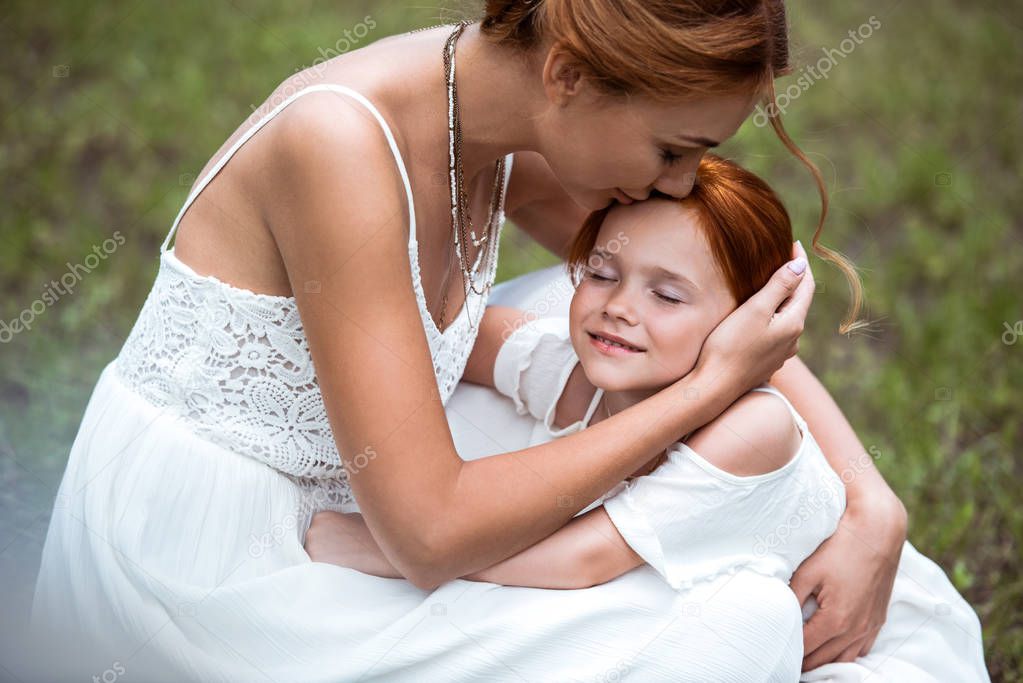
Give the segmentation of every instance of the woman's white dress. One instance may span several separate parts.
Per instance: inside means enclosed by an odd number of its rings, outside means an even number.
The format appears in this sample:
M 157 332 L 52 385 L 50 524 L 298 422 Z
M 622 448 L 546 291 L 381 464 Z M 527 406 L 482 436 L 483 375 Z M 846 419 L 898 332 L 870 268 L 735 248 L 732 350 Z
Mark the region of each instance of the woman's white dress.
M 469 318 L 485 302 L 473 296 L 447 330 L 438 331 L 426 307 L 419 276 L 413 196 L 402 156 L 384 118 L 365 97 L 343 86 L 323 85 L 300 90 L 271 111 L 233 145 L 190 195 L 163 245 L 157 279 L 121 352 L 102 372 L 88 404 L 55 501 L 36 588 L 32 624 L 40 681 L 128 676 L 141 681 L 606 681 L 628 676 L 640 681 L 793 681 L 799 676 L 801 609 L 783 583 L 748 571 L 727 575 L 685 593 L 672 589 L 653 568 L 645 565 L 603 585 L 576 591 L 532 589 L 457 579 L 426 592 L 404 580 L 382 578 L 309 560 L 302 541 L 314 510 L 358 511 L 330 430 L 294 298 L 255 294 L 193 271 L 166 247 L 185 210 L 240 146 L 300 95 L 350 97 L 366 107 L 382 126 L 405 184 L 410 214 L 409 255 L 415 291 L 442 398 L 449 405 L 474 340 Z M 448 412 L 457 442 L 466 443 L 465 457 L 485 456 L 475 424 L 499 427 L 511 404 L 491 390 L 485 400 Z M 513 435 L 495 431 L 483 441 L 494 452 L 521 447 L 493 447 Z

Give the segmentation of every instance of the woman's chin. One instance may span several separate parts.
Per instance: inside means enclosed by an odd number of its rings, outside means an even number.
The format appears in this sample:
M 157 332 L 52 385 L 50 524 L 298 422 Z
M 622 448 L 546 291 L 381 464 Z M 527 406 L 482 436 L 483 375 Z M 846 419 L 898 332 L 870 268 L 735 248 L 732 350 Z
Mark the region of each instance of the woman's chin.
M 571 192 L 570 195 L 575 202 L 588 211 L 597 211 L 606 208 L 614 202 L 614 198 L 606 191 L 589 190 L 581 192 Z

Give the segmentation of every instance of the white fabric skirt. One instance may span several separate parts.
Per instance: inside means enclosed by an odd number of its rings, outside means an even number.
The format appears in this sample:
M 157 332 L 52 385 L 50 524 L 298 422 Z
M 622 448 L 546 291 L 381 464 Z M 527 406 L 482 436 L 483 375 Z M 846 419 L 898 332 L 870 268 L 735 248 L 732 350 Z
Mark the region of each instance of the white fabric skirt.
M 673 591 L 646 565 L 603 585 L 581 590 L 544 590 L 454 579 L 429 593 L 404 580 L 381 578 L 310 560 L 302 546 L 311 511 L 300 488 L 273 469 L 196 436 L 185 423 L 148 403 L 120 380 L 112 363 L 104 369 L 87 407 L 60 486 L 44 548 L 33 610 L 33 636 L 48 656 L 39 658 L 38 680 L 115 679 L 123 674 L 142 681 L 614 681 L 627 676 L 636 681 L 793 681 L 800 677 L 802 617 L 795 596 L 784 583 L 748 572 L 730 574 L 686 592 Z M 907 546 L 890 619 L 871 656 L 853 665 L 822 667 L 814 680 L 852 681 L 873 670 L 876 680 L 981 680 L 979 623 L 938 568 Z M 514 413 L 510 402 L 490 390 L 463 384 L 449 403 L 449 418 L 460 453 L 469 458 L 523 447 L 533 426 Z M 517 293 L 524 308 L 539 279 L 534 274 L 497 288 L 506 299 Z M 551 283 L 557 271 L 541 271 Z
M 311 561 L 303 549 L 302 494 L 290 480 L 261 464 L 192 435 L 180 422 L 146 403 L 120 381 L 112 364 L 104 370 L 88 406 L 58 494 L 45 548 L 34 607 L 34 623 L 40 637 L 75 647 L 68 656 L 47 662 L 82 680 L 120 667 L 144 681 L 520 681 L 615 680 L 629 671 L 644 681 L 791 680 L 799 665 L 800 610 L 785 585 L 754 575 L 733 576 L 686 595 L 675 593 L 647 566 L 601 586 L 576 591 L 532 589 L 456 579 L 428 593 L 403 580 L 374 577 L 353 570 Z

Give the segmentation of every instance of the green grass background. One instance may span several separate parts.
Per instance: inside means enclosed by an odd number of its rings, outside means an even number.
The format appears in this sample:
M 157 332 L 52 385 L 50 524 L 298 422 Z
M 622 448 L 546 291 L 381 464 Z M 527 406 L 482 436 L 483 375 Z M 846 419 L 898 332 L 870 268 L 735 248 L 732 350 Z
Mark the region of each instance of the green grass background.
M 854 259 L 864 278 L 873 331 L 847 339 L 836 332 L 848 298 L 838 271 L 814 259 L 818 290 L 801 354 L 825 382 L 910 513 L 910 540 L 940 564 L 981 616 L 988 663 L 995 680 L 1023 681 L 1023 582 L 1020 571 L 1023 512 L 1019 510 L 1023 437 L 1023 333 L 1020 292 L 1023 276 L 1023 194 L 1018 190 L 1023 162 L 1023 8 L 1002 2 L 860 3 L 802 0 L 789 3 L 796 66 L 811 64 L 873 15 L 881 27 L 790 105 L 785 118 L 791 135 L 823 169 L 833 202 L 823 241 Z M 33 328 L 0 348 L 0 570 L 17 550 L 37 553 L 54 491 L 89 394 L 101 370 L 122 345 L 156 273 L 159 245 L 202 165 L 280 81 L 316 58 L 369 15 L 377 27 L 359 43 L 470 13 L 479 5 L 309 0 L 263 0 L 163 3 L 140 1 L 31 3 L 17 0 L 0 9 L 0 293 L 0 319 L 9 321 L 42 295 L 45 286 L 118 230 L 126 237 L 123 247 L 35 320 Z M 810 178 L 767 129 L 748 122 L 722 152 L 764 174 L 782 194 L 794 216 L 797 235 L 808 245 L 819 206 Z M 503 235 L 499 280 L 551 264 L 556 260 L 510 226 Z

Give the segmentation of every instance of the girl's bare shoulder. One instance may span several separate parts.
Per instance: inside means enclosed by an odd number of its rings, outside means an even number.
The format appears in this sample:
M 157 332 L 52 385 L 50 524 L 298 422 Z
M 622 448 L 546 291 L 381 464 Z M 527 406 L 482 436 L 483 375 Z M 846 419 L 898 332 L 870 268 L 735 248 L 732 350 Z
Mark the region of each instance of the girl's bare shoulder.
M 767 392 L 751 391 L 741 397 L 715 419 L 695 432 L 686 440 L 686 444 L 714 466 L 737 476 L 755 476 L 775 471 L 789 462 L 799 449 L 802 436 L 786 404 L 778 397 Z

